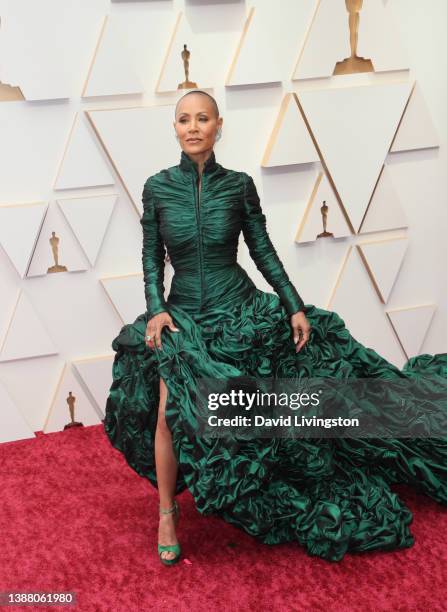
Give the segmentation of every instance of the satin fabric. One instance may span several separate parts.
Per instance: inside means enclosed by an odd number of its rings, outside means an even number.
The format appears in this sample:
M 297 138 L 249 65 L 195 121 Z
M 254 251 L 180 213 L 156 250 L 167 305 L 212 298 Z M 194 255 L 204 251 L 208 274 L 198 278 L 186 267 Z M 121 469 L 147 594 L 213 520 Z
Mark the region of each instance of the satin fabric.
M 131 324 L 125 324 L 111 345 L 115 352 L 112 383 L 106 405 L 104 427 L 112 445 L 123 453 L 130 467 L 157 487 L 154 453 L 160 376 L 168 387 L 166 421 L 172 433 L 174 451 L 179 465 L 176 492 L 189 488 L 199 513 L 217 515 L 270 545 L 296 540 L 309 554 L 338 562 L 347 551 L 389 550 L 413 545 L 411 530 L 412 513 L 390 486 L 394 483 L 408 483 L 443 504 L 447 504 L 447 439 L 340 438 L 320 439 L 260 438 L 250 439 L 207 438 L 197 434 L 197 409 L 194 397 L 200 377 L 224 378 L 244 375 L 269 378 L 326 377 L 341 380 L 348 377 L 393 379 L 429 377 L 436 398 L 447 377 L 447 354 L 423 355 L 410 359 L 401 370 L 351 336 L 339 314 L 303 302 L 284 269 L 266 231 L 265 219 L 253 180 L 248 174 L 221 167 L 213 152 L 204 165 L 200 198 L 198 193 L 198 165 L 182 151 L 180 163 L 148 178 L 143 191 L 143 246 L 142 257 L 147 310 Z M 260 291 L 237 262 L 237 243 L 241 231 L 257 266 L 274 289 L 275 293 Z M 181 332 L 162 331 L 163 349 L 149 350 L 144 339 L 148 319 L 161 311 L 168 311 Z M 303 309 L 312 327 L 311 338 L 303 350 L 296 354 L 289 321 L 291 314 Z M 169 296 L 165 300 L 163 287 L 165 244 L 175 271 Z

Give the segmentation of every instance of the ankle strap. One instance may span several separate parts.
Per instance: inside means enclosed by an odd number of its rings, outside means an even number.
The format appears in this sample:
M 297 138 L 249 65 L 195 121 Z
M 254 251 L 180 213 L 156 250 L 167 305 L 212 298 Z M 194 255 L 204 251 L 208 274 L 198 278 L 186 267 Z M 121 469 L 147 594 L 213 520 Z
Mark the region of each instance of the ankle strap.
M 177 507 L 177 503 L 175 499 L 173 505 L 171 508 L 167 509 L 162 509 L 160 505 L 159 509 L 160 513 L 164 514 L 168 514 L 173 512 L 176 511 Z

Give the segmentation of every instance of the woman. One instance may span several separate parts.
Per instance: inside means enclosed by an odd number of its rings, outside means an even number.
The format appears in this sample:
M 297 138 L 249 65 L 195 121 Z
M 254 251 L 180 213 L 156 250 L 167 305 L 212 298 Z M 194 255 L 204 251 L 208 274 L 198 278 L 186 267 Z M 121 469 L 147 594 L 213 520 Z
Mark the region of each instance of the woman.
M 341 379 L 352 377 L 416 380 L 420 372 L 436 377 L 430 391 L 439 391 L 447 377 L 447 354 L 412 358 L 402 371 L 352 338 L 338 314 L 309 305 L 305 306 L 284 269 L 269 238 L 256 187 L 248 174 L 224 168 L 216 160 L 213 147 L 221 132 L 223 122 L 214 99 L 208 93 L 192 89 L 177 102 L 174 129 L 182 150 L 179 164 L 156 173 L 146 181 L 143 192 L 143 266 L 147 311 L 122 329 L 111 345 L 116 352 L 104 426 L 112 444 L 124 454 L 129 465 L 158 488 L 160 507 L 158 552 L 162 563 L 169 565 L 179 560 L 180 548 L 175 529 L 180 512 L 174 495 L 188 487 L 201 514 L 215 514 L 269 544 L 295 540 L 306 547 L 307 553 L 338 562 L 346 552 L 410 547 L 414 540 L 408 528 L 413 516 L 389 485 L 395 482 L 410 483 L 442 503 L 447 503 L 447 440 L 256 438 L 209 438 L 198 434 L 196 393 L 199 378 L 232 379 L 298 378 L 302 376 Z M 277 294 L 260 291 L 237 262 L 238 239 L 241 230 L 253 260 Z M 175 272 L 167 301 L 164 295 L 165 244 Z

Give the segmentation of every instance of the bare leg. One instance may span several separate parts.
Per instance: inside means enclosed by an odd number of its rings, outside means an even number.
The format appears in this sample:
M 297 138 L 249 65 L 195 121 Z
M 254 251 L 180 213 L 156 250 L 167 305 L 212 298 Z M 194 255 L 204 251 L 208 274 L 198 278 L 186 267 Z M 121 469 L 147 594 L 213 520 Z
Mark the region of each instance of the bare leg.
M 160 400 L 158 412 L 158 419 L 155 437 L 155 453 L 156 471 L 160 505 L 162 509 L 168 509 L 172 507 L 174 500 L 178 465 L 172 446 L 172 436 L 165 419 L 165 409 L 167 397 L 167 388 L 162 378 L 160 378 Z M 160 515 L 159 522 L 158 540 L 161 545 L 176 544 L 177 540 L 175 532 L 174 513 Z M 170 559 L 175 557 L 174 551 L 165 551 L 160 554 L 162 558 Z

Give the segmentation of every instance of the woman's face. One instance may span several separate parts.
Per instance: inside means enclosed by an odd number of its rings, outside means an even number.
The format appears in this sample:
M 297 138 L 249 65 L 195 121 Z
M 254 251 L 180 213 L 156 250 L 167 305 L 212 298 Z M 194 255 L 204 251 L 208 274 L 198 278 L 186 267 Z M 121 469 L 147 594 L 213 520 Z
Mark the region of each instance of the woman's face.
M 198 94 L 191 94 L 186 96 L 179 102 L 174 127 L 179 139 L 180 147 L 188 154 L 197 154 L 205 152 L 213 148 L 215 141 L 218 128 L 222 125 L 223 120 L 222 117 L 217 118 L 215 112 L 214 106 L 212 102 L 207 96 Z

